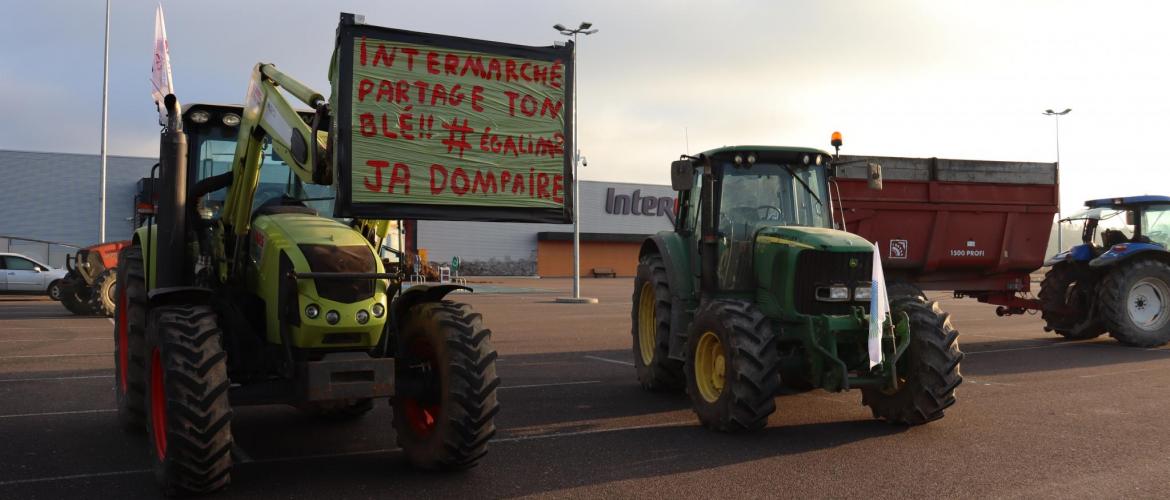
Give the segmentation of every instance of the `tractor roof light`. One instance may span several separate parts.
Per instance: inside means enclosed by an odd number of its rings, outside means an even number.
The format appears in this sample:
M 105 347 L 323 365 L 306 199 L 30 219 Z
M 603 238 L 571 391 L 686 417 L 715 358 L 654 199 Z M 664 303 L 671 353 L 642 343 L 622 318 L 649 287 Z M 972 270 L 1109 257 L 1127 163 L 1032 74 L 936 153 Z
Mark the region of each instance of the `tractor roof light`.
M 232 127 L 237 127 L 240 123 L 240 116 L 233 113 L 229 113 L 223 116 L 222 122 L 225 126 Z
M 737 166 L 742 164 L 744 160 L 743 156 L 739 154 L 735 155 L 733 160 L 735 165 L 737 165 Z
M 757 160 L 756 154 L 752 153 L 747 156 L 747 162 L 749 165 L 753 165 Z
M 841 147 L 843 145 L 843 141 L 842 134 L 838 131 L 834 131 L 831 135 L 831 145 L 837 148 Z
M 210 118 L 210 113 L 206 111 L 202 110 L 191 112 L 190 119 L 193 123 L 202 124 L 208 122 Z

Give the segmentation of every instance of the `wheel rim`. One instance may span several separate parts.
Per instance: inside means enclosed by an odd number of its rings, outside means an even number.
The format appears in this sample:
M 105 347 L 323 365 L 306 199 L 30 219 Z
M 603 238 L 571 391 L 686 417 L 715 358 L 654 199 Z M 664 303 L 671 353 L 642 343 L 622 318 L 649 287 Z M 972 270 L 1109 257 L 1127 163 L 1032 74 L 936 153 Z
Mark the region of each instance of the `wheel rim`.
M 638 307 L 638 341 L 641 358 L 644 366 L 650 365 L 653 360 L 654 355 L 656 331 L 656 321 L 654 287 L 651 282 L 647 282 L 641 288 Z
M 694 354 L 694 374 L 697 387 L 702 398 L 709 403 L 717 401 L 721 395 L 725 384 L 725 372 L 726 364 L 723 346 L 718 336 L 711 331 L 707 331 L 700 338 Z
M 49 291 L 49 295 L 51 299 L 60 301 L 61 296 L 60 285 L 55 284 L 50 287 Z
M 1151 277 L 1141 279 L 1131 287 L 1127 300 L 1127 311 L 1131 320 L 1135 325 L 1143 330 L 1150 331 L 1157 330 L 1166 325 L 1168 318 L 1167 311 L 1168 301 L 1170 301 L 1170 285 L 1159 279 Z
M 404 400 L 405 418 L 412 431 L 420 438 L 428 438 L 436 429 L 441 408 L 438 403 L 441 384 L 439 380 L 427 380 L 426 377 L 437 377 L 438 364 L 434 349 L 425 338 L 419 338 L 411 345 L 410 352 L 411 358 L 419 369 L 417 374 L 423 379 L 412 385 L 418 388 L 415 394 L 406 394 Z
M 151 420 L 153 440 L 157 456 L 161 459 L 166 456 L 167 445 L 166 432 L 167 426 L 165 384 L 159 348 L 154 348 L 151 354 L 150 369 Z
M 124 393 L 128 391 L 128 365 L 129 361 L 128 344 L 127 303 L 125 291 L 118 295 L 116 318 L 116 330 L 118 353 L 118 377 L 121 390 Z

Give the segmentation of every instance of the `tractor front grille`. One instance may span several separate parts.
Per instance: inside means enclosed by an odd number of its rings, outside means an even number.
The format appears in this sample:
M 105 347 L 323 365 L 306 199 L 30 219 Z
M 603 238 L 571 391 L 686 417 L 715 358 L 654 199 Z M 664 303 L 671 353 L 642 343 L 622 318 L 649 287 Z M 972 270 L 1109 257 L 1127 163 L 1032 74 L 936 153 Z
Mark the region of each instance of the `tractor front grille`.
M 312 272 L 344 272 L 373 273 L 377 270 L 374 252 L 366 245 L 343 246 L 302 244 L 298 246 L 306 259 Z M 374 279 L 315 279 L 314 283 L 318 293 L 323 298 L 343 303 L 351 303 L 372 297 L 374 293 Z
M 816 295 L 817 287 L 841 284 L 849 287 L 851 291 L 861 284 L 868 284 L 872 279 L 872 254 L 868 252 L 831 252 L 815 250 L 805 250 L 798 255 L 794 279 L 793 301 L 797 312 L 808 315 L 849 315 L 853 306 L 868 306 L 868 302 L 828 302 L 817 300 Z

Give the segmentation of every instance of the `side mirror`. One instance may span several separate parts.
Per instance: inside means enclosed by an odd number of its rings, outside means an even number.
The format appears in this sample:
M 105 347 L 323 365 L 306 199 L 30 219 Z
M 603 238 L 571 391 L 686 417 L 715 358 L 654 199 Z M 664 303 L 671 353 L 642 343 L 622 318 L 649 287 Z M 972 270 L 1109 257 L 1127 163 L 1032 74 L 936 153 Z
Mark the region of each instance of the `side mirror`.
M 688 191 L 692 189 L 694 184 L 694 168 L 692 162 L 688 160 L 678 160 L 671 163 L 671 175 L 672 189 L 676 191 Z
M 882 178 L 881 165 L 874 163 L 868 163 L 868 185 L 870 189 L 878 190 L 882 190 L 883 186 L 882 183 Z

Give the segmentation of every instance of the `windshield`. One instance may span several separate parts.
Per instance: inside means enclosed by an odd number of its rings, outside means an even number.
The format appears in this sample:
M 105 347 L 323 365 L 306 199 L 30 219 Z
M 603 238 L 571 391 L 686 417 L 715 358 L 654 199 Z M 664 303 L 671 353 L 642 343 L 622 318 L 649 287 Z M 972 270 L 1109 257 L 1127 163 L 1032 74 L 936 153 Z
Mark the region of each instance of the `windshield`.
M 751 225 L 782 225 L 820 227 L 830 227 L 823 167 L 785 166 L 773 164 L 757 164 L 747 168 L 738 168 L 728 165 L 724 168 L 721 193 L 720 214 L 720 228 L 735 223 Z
M 273 151 L 269 141 L 265 141 L 259 180 L 253 200 L 252 209 L 254 210 L 269 200 L 283 196 L 300 200 L 307 206 L 326 216 L 332 214 L 334 195 L 330 186 L 306 185 L 295 175 L 284 160 Z M 235 153 L 236 142 L 232 136 L 230 139 L 207 138 L 200 143 L 198 150 L 198 178 L 202 179 L 228 172 L 231 168 L 232 161 Z M 218 216 L 226 195 L 226 190 L 222 189 L 205 196 L 202 210 L 209 211 L 212 217 Z
M 1149 238 L 1152 242 L 1159 243 L 1163 245 L 1170 245 L 1170 205 L 1150 205 L 1145 210 L 1142 219 L 1142 229 L 1141 234 Z

